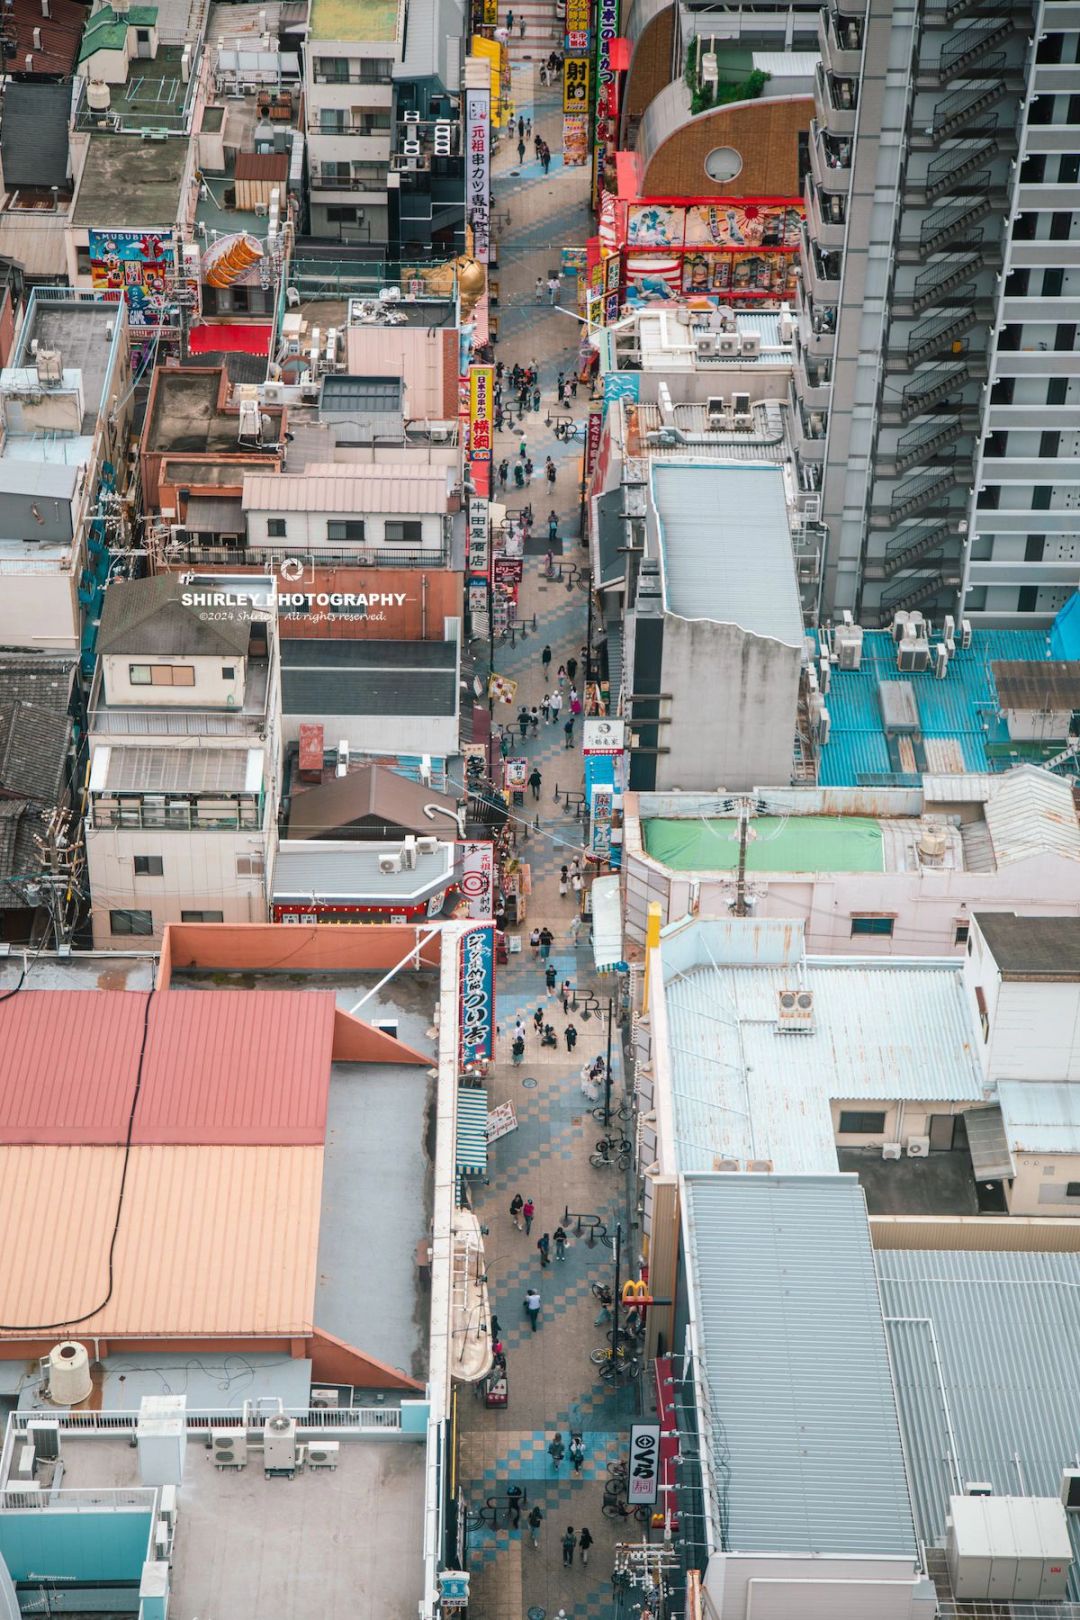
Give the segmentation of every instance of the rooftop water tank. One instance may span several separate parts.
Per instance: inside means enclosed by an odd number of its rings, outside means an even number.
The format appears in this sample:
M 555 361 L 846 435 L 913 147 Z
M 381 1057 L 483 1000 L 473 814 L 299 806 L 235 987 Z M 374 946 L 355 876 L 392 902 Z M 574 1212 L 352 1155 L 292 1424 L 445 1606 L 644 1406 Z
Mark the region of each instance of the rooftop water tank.
M 48 1386 L 51 1402 L 56 1405 L 73 1406 L 88 1398 L 92 1390 L 92 1384 L 88 1352 L 82 1344 L 72 1341 L 65 1341 L 53 1347 L 48 1356 Z

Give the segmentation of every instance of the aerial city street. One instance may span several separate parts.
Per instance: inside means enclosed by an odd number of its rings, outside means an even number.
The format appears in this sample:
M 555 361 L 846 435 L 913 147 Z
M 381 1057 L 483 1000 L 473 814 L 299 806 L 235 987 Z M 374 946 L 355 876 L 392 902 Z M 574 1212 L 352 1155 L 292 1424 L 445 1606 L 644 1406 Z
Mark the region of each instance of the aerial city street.
M 0 130 L 0 1617 L 138 1620 L 1080 1620 L 1080 5 L 1062 0 L 348 0 L 4 0 Z

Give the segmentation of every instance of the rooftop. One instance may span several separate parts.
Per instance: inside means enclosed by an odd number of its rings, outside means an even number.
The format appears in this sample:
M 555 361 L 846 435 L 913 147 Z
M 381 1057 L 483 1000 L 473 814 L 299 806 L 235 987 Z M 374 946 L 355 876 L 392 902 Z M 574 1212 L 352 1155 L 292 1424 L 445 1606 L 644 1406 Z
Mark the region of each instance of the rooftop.
M 220 408 L 223 376 L 221 367 L 200 368 L 158 368 L 154 376 L 150 417 L 144 430 L 143 445 L 146 451 L 179 454 L 221 453 L 250 456 L 256 452 L 253 446 L 239 444 L 239 413 Z
M 401 25 L 399 0 L 312 0 L 309 17 L 308 37 L 316 42 L 389 43 L 396 41 Z
M 301 476 L 248 474 L 244 480 L 243 506 L 245 511 L 420 514 L 445 513 L 448 505 L 448 473 L 442 468 L 414 467 L 398 469 L 397 474 L 388 476 L 384 467 L 310 465 Z
M 96 132 L 89 135 L 87 153 L 72 218 L 73 226 L 100 230 L 117 229 L 173 229 L 180 210 L 182 181 L 187 159 L 187 142 L 178 139 L 144 140 L 139 136 Z
M 429 894 L 434 888 L 448 884 L 454 872 L 454 843 L 441 843 L 435 852 L 417 851 L 415 868 L 387 872 L 380 870 L 380 862 L 389 852 L 385 841 L 316 841 L 308 839 L 297 842 L 280 841 L 272 885 L 274 903 L 282 903 L 291 898 L 316 898 L 324 901 L 393 898 L 402 902 Z
M 341 1436 L 337 1472 L 302 1470 L 289 1481 L 265 1476 L 257 1452 L 247 1468 L 219 1470 L 212 1466 L 202 1433 L 188 1437 L 175 1542 L 170 1557 L 169 1604 L 184 1615 L 224 1615 L 245 1612 L 257 1589 L 260 1620 L 310 1620 L 314 1588 L 323 1620 L 349 1620 L 359 1614 L 415 1613 L 423 1595 L 424 1444 L 411 1440 Z M 63 1434 L 64 1489 L 102 1494 L 111 1488 L 129 1493 L 140 1485 L 138 1452 L 129 1445 L 127 1432 L 91 1437 L 76 1431 Z M 136 1595 L 152 1532 L 149 1503 L 142 1514 L 129 1507 L 107 1534 L 99 1530 L 98 1557 L 73 1555 L 81 1573 L 133 1582 Z M 18 1538 L 3 1536 L 5 1514 L 0 1516 L 0 1543 L 16 1580 L 60 1560 L 59 1541 L 39 1534 L 33 1555 Z M 222 1416 L 222 1426 L 239 1420 L 236 1401 Z M 40 1514 L 38 1532 L 48 1529 L 47 1515 Z M 20 1515 L 8 1519 L 15 1530 Z
M 413 781 L 391 770 L 375 765 L 364 765 L 338 778 L 308 788 L 294 776 L 291 786 L 291 808 L 288 827 L 289 839 L 318 839 L 338 832 L 354 822 L 368 820 L 383 823 L 390 827 L 431 834 L 441 827 L 444 833 L 449 824 L 445 817 L 456 813 L 457 801 L 451 796 L 437 793 L 428 785 Z M 436 804 L 445 814 L 434 822 L 424 814 L 424 805 Z
M 683 1183 L 691 1297 L 698 1315 L 697 1348 L 708 1389 L 715 1487 L 714 1522 L 720 1547 L 731 1552 L 894 1557 L 916 1561 L 918 1553 L 864 1196 L 855 1177 L 690 1176 Z
M 775 639 L 789 646 L 802 645 L 803 621 L 795 573 L 783 470 L 776 465 L 686 463 L 652 466 L 652 493 L 658 519 L 667 611 L 688 619 L 704 619 L 735 624 L 748 633 Z
M 131 6 L 122 16 L 118 16 L 109 5 L 104 5 L 90 16 L 87 22 L 79 55 L 80 62 L 99 50 L 118 51 L 126 50 L 129 26 L 156 27 L 158 16 L 157 8 L 150 6 Z
M 858 961 L 803 957 L 801 925 L 777 920 L 688 922 L 665 930 L 661 952 L 670 1063 L 675 1159 L 682 1172 L 713 1170 L 718 1159 L 769 1162 L 778 1173 L 832 1173 L 837 1168 L 830 1100 L 903 1100 L 982 1101 L 984 1085 L 974 1050 L 961 970 L 954 962 L 888 960 Z M 792 989 L 812 992 L 812 1028 L 781 1032 L 778 1026 L 779 992 Z
M 195 999 L 166 990 L 151 997 L 122 990 L 44 990 L 16 995 L 0 1003 L 0 1043 L 11 1067 L 0 1097 L 0 1139 L 9 1144 L 120 1145 L 129 1137 L 138 1146 L 168 1144 L 321 1146 L 325 1137 L 326 1099 L 334 1040 L 335 1003 L 329 994 L 298 990 L 267 991 L 256 998 L 238 989 Z M 130 1104 L 138 1084 L 134 1116 Z
M 100 747 L 95 750 L 90 785 L 90 792 L 115 793 L 150 793 L 175 792 L 216 793 L 261 792 L 264 757 L 261 749 L 198 747 L 135 747 Z
M 26 55 L 33 55 L 33 74 L 53 74 L 66 77 L 71 75 L 78 56 L 80 40 L 87 17 L 87 10 L 75 0 L 49 0 L 48 15 L 44 16 L 40 0 L 13 0 L 13 4 L 7 11 L 5 20 L 14 24 L 15 57 L 13 67 L 22 72 Z M 41 49 L 35 47 L 35 33 L 41 38 Z M 9 109 L 8 98 L 5 94 L 5 118 Z M 10 180 L 5 156 L 5 180 Z M 67 87 L 69 108 L 71 91 L 70 82 Z M 16 87 L 9 81 L 8 91 Z
M 930 1547 L 943 1546 L 949 1495 L 961 1494 L 966 1481 L 987 1481 L 996 1495 L 1059 1496 L 1062 1468 L 1076 1466 L 1080 1411 L 1080 1254 L 878 1249 L 876 1259 L 913 1493 L 917 1531 Z M 1067 1596 L 1080 1601 L 1080 1527 L 1073 1513 L 1067 1515 L 1074 1556 Z
M 745 866 L 752 871 L 883 872 L 886 868 L 882 822 L 857 816 L 759 816 L 752 819 Z M 651 857 L 678 871 L 734 870 L 739 860 L 739 819 L 734 816 L 724 819 L 650 819 L 643 823 L 646 851 Z
M 1003 980 L 1065 981 L 1074 982 L 1080 979 L 1080 918 L 1018 915 L 1012 912 L 989 913 L 979 912 L 974 916 Z
M 1014 1153 L 1045 1154 L 1065 1154 L 1080 1153 L 1080 1088 L 1073 1083 L 1029 1081 L 998 1081 L 997 1091 L 1005 1134 L 1010 1148 Z
M 34 296 L 26 322 L 20 334 L 18 353 L 12 357 L 12 366 L 25 367 L 34 365 L 30 343 L 36 339 L 39 349 L 59 350 L 65 371 L 76 370 L 80 373 L 83 404 L 82 434 L 89 439 L 98 427 L 98 417 L 115 369 L 117 344 L 120 335 L 117 305 L 102 298 L 88 297 L 84 291 L 73 292 L 70 297 L 52 297 L 53 289 L 48 289 L 48 300 Z M 22 438 L 14 438 L 7 452 L 13 459 L 23 459 L 27 453 Z M 110 328 L 114 333 L 113 341 L 109 339 Z
M 167 574 L 136 580 L 114 579 L 105 593 L 97 639 L 99 653 L 163 657 L 182 655 L 247 655 L 251 638 L 252 609 L 244 603 L 210 609 L 191 603 L 192 590 L 177 575 Z
M 1030 758 L 1038 759 L 1058 751 L 1059 743 L 1032 750 L 1010 740 L 993 677 L 993 662 L 1000 660 L 1042 661 L 1049 655 L 1050 632 L 1037 630 L 976 630 L 967 651 L 957 645 L 944 679 L 938 679 L 932 663 L 923 672 L 897 669 L 897 646 L 889 631 L 864 631 L 860 669 L 848 671 L 833 664 L 826 704 L 830 720 L 829 741 L 819 749 L 818 780 L 823 785 L 884 785 L 907 782 L 916 786 L 923 773 L 950 774 L 999 772 Z M 909 682 L 917 708 L 918 729 L 914 736 L 886 735 L 877 688 L 881 682 Z
M 71 98 L 71 84 L 20 83 L 11 80 L 5 92 L 4 116 L 0 137 L 5 188 L 69 188 L 71 175 L 68 135 Z M 70 72 L 70 64 L 56 70 L 66 74 Z M 72 5 L 70 9 L 84 15 L 81 7 Z M 15 60 L 20 67 L 24 58 L 21 54 Z M 39 8 L 36 17 L 43 22 Z
M 453 642 L 396 642 L 324 640 L 305 638 L 281 642 L 281 680 L 283 713 L 307 715 L 454 715 L 457 711 L 457 644 Z
M 710 425 L 706 403 L 676 403 L 668 413 L 659 404 L 622 402 L 625 424 L 623 440 L 627 455 L 634 457 L 648 455 L 653 462 L 717 460 L 725 463 L 738 462 L 790 464 L 792 456 L 787 405 L 781 401 L 767 401 L 751 405 L 752 427 L 743 430 L 719 429 Z
M 1080 709 L 1080 660 L 1043 660 L 1035 662 L 997 660 L 993 663 L 992 673 L 1002 707 L 1008 709 L 1043 711 Z
M 623 318 L 615 327 L 617 356 L 624 361 L 632 356 L 636 367 L 644 371 L 685 372 L 708 370 L 739 372 L 745 367 L 791 367 L 793 351 L 792 340 L 782 340 L 780 333 L 780 314 L 772 311 L 734 311 L 734 329 L 739 336 L 760 336 L 761 344 L 756 354 L 699 354 L 696 339 L 715 329 L 705 317 L 673 306 L 648 306 Z

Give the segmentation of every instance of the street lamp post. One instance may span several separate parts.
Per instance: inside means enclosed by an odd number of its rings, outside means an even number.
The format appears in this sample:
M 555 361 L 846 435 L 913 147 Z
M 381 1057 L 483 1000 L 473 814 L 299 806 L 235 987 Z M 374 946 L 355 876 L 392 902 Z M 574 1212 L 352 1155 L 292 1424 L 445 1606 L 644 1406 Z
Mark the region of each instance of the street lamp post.
M 606 1056 L 604 1087 L 604 1116 L 603 1123 L 606 1132 L 610 1127 L 611 1113 L 611 1064 L 614 998 L 609 996 L 608 1008 Z

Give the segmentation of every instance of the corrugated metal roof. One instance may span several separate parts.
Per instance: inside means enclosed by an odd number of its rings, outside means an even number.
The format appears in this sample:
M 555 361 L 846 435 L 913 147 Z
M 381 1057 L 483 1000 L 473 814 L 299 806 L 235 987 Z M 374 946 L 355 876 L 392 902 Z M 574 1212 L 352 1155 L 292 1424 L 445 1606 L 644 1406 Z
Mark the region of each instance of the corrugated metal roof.
M 281 841 L 273 879 L 273 899 L 277 904 L 287 899 L 317 897 L 324 900 L 385 899 L 400 900 L 427 895 L 433 889 L 450 881 L 453 871 L 454 845 L 442 843 L 436 853 L 417 852 L 415 868 L 383 873 L 378 865 L 382 857 L 395 852 L 386 842 L 320 842 L 308 841 Z
M 1068 782 L 1041 768 L 1025 765 L 1010 771 L 994 784 L 984 812 L 998 867 L 1048 853 L 1080 861 L 1080 830 L 1072 788 Z
M 771 1160 L 778 1173 L 835 1172 L 837 1160 L 829 1100 L 921 1100 L 982 1101 L 983 1091 L 959 969 L 951 963 L 855 965 L 809 958 L 803 965 L 747 967 L 693 966 L 671 974 L 664 969 L 678 1163 L 683 1171 L 712 1170 L 716 1158 Z M 813 1028 L 809 1033 L 777 1033 L 778 993 L 795 988 L 813 992 Z
M 783 472 L 778 466 L 716 463 L 654 464 L 651 476 L 652 495 L 659 522 L 666 608 L 681 617 L 736 624 L 749 633 L 774 639 L 788 646 L 801 646 L 804 630 L 794 562 Z
M 939 782 L 948 761 L 935 753 L 934 743 L 952 742 L 957 763 L 964 775 L 1007 769 L 1018 761 L 1009 755 L 1009 730 L 1000 717 L 990 664 L 997 659 L 1040 659 L 1046 656 L 1050 638 L 1046 631 L 975 631 L 970 649 L 957 648 L 944 679 L 937 679 L 933 667 L 923 672 L 898 671 L 896 646 L 889 631 L 864 632 L 862 661 L 859 671 L 845 671 L 833 666 L 827 704 L 830 720 L 830 740 L 819 753 L 819 782 L 823 785 L 858 785 L 862 780 L 895 775 L 900 769 L 885 736 L 878 696 L 879 681 L 910 681 L 917 701 L 920 730 L 938 797 L 949 797 Z
M 262 764 L 261 750 L 202 747 L 195 748 L 161 748 L 113 747 L 108 750 L 103 791 L 165 792 L 170 791 L 243 791 L 251 779 L 250 763 Z M 256 779 L 256 792 L 261 781 L 261 772 Z
M 467 1175 L 484 1175 L 487 1169 L 487 1127 L 488 1105 L 487 1094 L 483 1088 L 459 1084 L 457 1094 L 457 1109 L 455 1163 L 457 1173 Z
M 1001 1108 L 997 1104 L 966 1110 L 964 1117 L 968 1144 L 974 1175 L 977 1180 L 1011 1179 L 1016 1171 L 1011 1155 Z
M 689 1176 L 685 1183 L 687 1249 L 711 1417 L 718 1538 L 724 1549 L 744 1553 L 884 1556 L 915 1560 L 917 1548 L 864 1196 L 855 1177 L 709 1176 Z
M 421 468 L 401 468 L 401 476 L 387 476 L 381 469 L 354 467 L 345 475 L 337 464 L 330 466 L 311 466 L 302 476 L 253 474 L 244 478 L 243 509 L 248 511 L 391 513 L 444 513 L 447 507 L 447 475 L 444 471 Z
M 335 999 L 331 991 L 223 991 L 159 992 L 151 998 L 145 1059 L 132 1136 L 135 1143 L 322 1145 L 334 1034 Z M 0 1090 L 0 1139 L 11 1144 L 120 1144 L 125 1140 L 136 1082 L 147 997 L 142 993 L 104 990 L 89 991 L 27 991 L 0 1004 L 0 1047 L 6 1056 L 6 1083 Z
M 312 1327 L 323 1159 L 320 1147 L 154 1147 L 132 1147 L 114 1259 L 114 1286 L 110 1301 L 79 1326 L 80 1333 L 103 1336 L 301 1335 Z M 0 1229 L 19 1238 L 0 1245 L 0 1292 L 6 1320 L 15 1326 L 0 1337 L 25 1337 L 40 1324 L 74 1325 L 108 1293 L 108 1250 L 117 1209 L 124 1158 L 124 1149 L 87 1146 L 0 1146 Z
M 950 1464 L 949 1423 L 954 1434 L 959 1481 L 989 1481 L 996 1494 L 1059 1496 L 1062 1468 L 1075 1465 L 1080 1424 L 1080 1254 L 878 1250 L 876 1258 L 888 1328 L 919 1535 L 932 1545 L 943 1545 L 948 1498 L 958 1490 Z M 1080 1600 L 1080 1515 L 1068 1515 L 1074 1554 L 1068 1597 Z
M 1059 1154 L 1080 1153 L 1080 1087 L 1067 1083 L 1031 1081 L 999 1081 L 997 1091 L 1006 1134 L 1012 1151 L 1036 1154 Z

